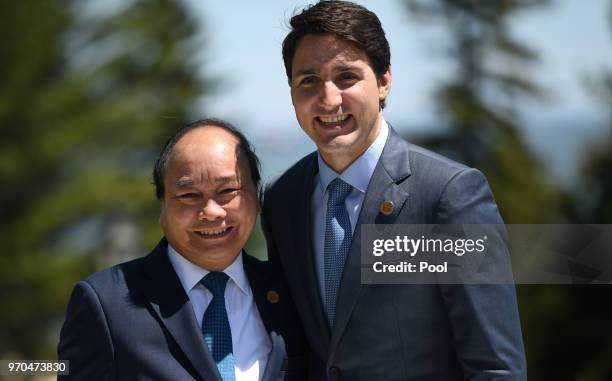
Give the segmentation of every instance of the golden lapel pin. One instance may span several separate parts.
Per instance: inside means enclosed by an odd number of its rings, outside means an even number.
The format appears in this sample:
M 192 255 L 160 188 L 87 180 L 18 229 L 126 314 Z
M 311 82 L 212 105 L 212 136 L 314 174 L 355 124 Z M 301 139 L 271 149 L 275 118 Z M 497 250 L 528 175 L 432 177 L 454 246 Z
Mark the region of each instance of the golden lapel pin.
M 388 216 L 392 214 L 394 209 L 394 205 L 392 201 L 388 200 L 384 200 L 380 205 L 380 212 L 384 215 Z
M 279 295 L 276 291 L 272 290 L 269 290 L 266 295 L 267 299 L 270 303 L 275 304 L 279 301 Z

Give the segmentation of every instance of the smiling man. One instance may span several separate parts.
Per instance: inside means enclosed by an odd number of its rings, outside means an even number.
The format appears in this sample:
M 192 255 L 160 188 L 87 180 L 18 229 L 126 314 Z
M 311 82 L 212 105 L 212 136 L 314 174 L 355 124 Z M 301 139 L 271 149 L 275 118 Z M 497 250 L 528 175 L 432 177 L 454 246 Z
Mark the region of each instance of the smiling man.
M 361 224 L 503 224 L 486 179 L 480 172 L 403 141 L 384 119 L 383 110 L 392 82 L 389 45 L 377 16 L 360 5 L 343 1 L 322 1 L 293 16 L 290 22 L 291 28 L 283 43 L 283 58 L 291 91 L 291 98 L 299 125 L 317 146 L 317 151 L 303 158 L 267 187 L 262 217 L 270 258 L 280 260 L 311 348 L 308 377 L 313 380 L 521 380 L 527 376 L 514 286 L 510 284 L 484 285 L 455 284 L 387 285 L 361 285 Z M 494 253 L 498 273 L 512 276 L 507 253 Z
M 260 179 L 258 160 L 245 137 L 229 124 L 219 120 L 209 119 L 193 123 L 178 131 L 167 143 L 155 164 L 154 177 L 157 198 L 161 201 L 160 223 L 165 236 L 148 256 L 102 271 L 77 284 L 71 297 L 58 348 L 59 358 L 70 361 L 67 379 L 158 380 L 254 380 L 305 379 L 305 340 L 290 298 L 276 269 L 245 254 L 242 249 L 251 232 L 260 209 L 257 194 Z

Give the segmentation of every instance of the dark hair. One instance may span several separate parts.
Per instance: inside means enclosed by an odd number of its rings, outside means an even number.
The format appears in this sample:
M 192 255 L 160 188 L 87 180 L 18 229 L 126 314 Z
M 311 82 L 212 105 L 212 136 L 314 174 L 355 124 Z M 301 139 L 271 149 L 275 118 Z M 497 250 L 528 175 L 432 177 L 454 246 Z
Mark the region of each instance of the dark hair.
M 331 34 L 352 42 L 365 53 L 376 76 L 380 78 L 390 67 L 390 48 L 380 21 L 376 15 L 364 7 L 348 1 L 322 1 L 314 5 L 311 5 L 303 9 L 301 13 L 294 15 L 290 20 L 291 32 L 284 38 L 282 49 L 283 58 L 289 84 L 291 86 L 292 76 L 292 64 L 297 45 L 302 37 L 309 34 Z M 385 100 L 381 100 L 381 108 L 385 107 Z
M 208 118 L 193 122 L 181 128 L 172 135 L 165 144 L 156 161 L 153 171 L 153 179 L 157 199 L 162 199 L 165 193 L 164 180 L 169 160 L 172 154 L 173 148 L 180 139 L 189 132 L 197 128 L 216 127 L 223 129 L 238 139 L 238 146 L 246 156 L 253 183 L 258 193 L 259 191 L 261 177 L 260 172 L 260 162 L 251 145 L 244 135 L 235 127 L 229 123 L 216 118 Z

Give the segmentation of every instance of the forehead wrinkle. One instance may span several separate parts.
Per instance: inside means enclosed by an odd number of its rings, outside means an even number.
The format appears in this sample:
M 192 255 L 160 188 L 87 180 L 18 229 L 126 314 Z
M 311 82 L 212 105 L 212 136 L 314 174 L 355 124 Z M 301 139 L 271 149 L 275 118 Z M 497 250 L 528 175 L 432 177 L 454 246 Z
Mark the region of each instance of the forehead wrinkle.
M 200 128 L 198 132 L 193 131 L 183 137 L 173 149 L 169 162 L 170 166 L 175 166 L 178 179 L 172 182 L 178 189 L 192 187 L 198 187 L 208 184 L 214 184 L 241 183 L 243 178 L 241 165 L 245 166 L 247 170 L 249 165 L 245 154 L 237 138 L 221 129 L 221 131 L 229 136 L 222 137 L 228 140 L 221 144 L 215 144 L 203 150 L 202 145 L 213 137 L 193 139 L 192 133 L 203 133 Z M 232 156 L 236 159 L 233 166 L 225 166 L 225 159 Z M 205 130 L 218 130 L 215 126 Z M 223 172 L 218 172 L 220 164 Z M 223 160 L 216 158 L 223 156 Z M 214 158 L 209 158 L 210 154 Z
M 193 186 L 194 184 L 193 180 L 190 178 L 180 178 L 175 182 L 175 186 L 180 189 L 180 188 L 184 188 Z
M 215 183 L 222 184 L 234 182 L 239 181 L 240 177 L 237 175 L 228 175 L 230 176 L 226 176 L 215 179 Z

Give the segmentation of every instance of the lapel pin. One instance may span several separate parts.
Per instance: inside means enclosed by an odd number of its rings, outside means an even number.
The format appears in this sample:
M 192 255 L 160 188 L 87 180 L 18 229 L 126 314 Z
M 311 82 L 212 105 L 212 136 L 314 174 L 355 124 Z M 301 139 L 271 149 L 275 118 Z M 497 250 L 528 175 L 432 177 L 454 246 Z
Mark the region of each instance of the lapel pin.
M 392 214 L 394 209 L 394 205 L 392 201 L 388 200 L 384 200 L 380 205 L 380 212 L 384 215 L 388 216 Z
M 266 293 L 267 300 L 272 304 L 274 304 L 278 303 L 279 299 L 279 295 L 276 291 L 272 290 L 271 290 Z

